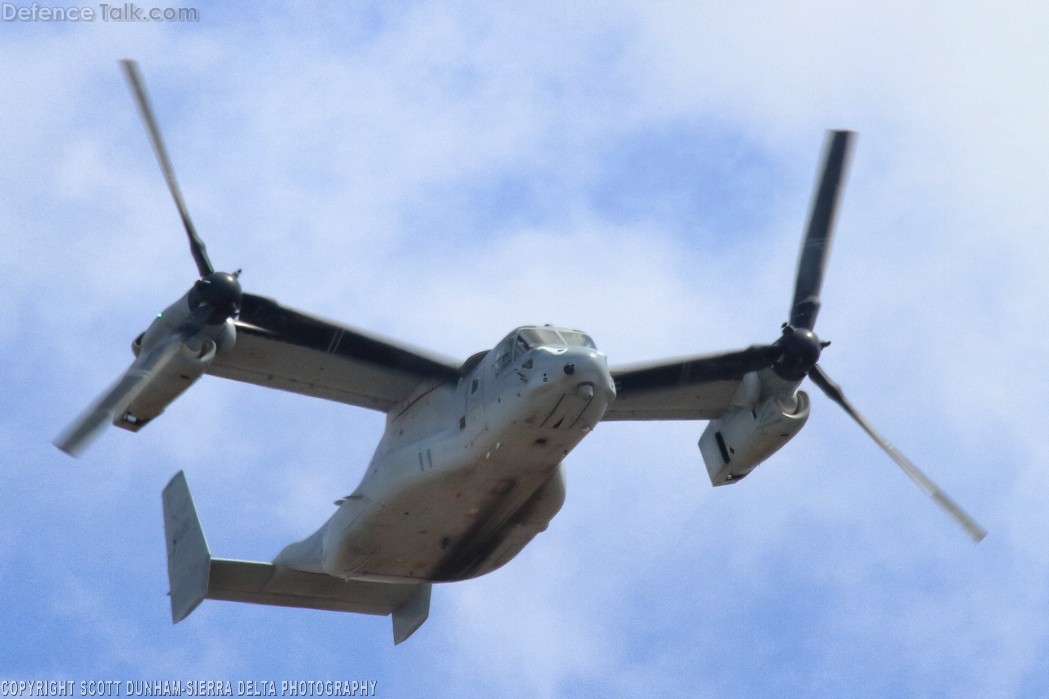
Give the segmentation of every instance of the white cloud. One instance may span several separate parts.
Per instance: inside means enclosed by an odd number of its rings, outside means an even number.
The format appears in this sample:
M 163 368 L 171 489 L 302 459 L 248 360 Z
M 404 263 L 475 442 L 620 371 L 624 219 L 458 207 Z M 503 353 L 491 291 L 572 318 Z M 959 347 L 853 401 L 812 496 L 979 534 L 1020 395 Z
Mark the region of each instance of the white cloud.
M 0 190 L 5 303 L 0 304 L 6 509 L 1 568 L 59 588 L 66 601 L 22 583 L 2 618 L 71 628 L 61 649 L 28 637 L 9 672 L 85 667 L 76 656 L 158 672 L 221 673 L 224 664 L 248 675 L 376 675 L 391 694 L 452 686 L 466 694 L 665 693 L 1034 695 L 1045 685 L 1046 548 L 1043 347 L 1038 319 L 1046 301 L 1044 74 L 1046 13 L 968 3 L 949 8 L 661 3 L 644 6 L 503 8 L 416 3 L 408 7 L 326 7 L 237 15 L 207 4 L 196 26 L 5 24 Z M 992 531 L 973 548 L 830 402 L 816 395 L 809 428 L 745 483 L 711 491 L 695 443 L 702 425 L 603 425 L 568 461 L 569 499 L 549 530 L 504 569 L 480 581 L 437 588 L 431 620 L 409 643 L 392 650 L 387 620 L 208 603 L 177 628 L 168 628 L 158 491 L 175 470 L 186 469 L 213 549 L 223 555 L 266 558 L 325 518 L 331 501 L 351 490 L 381 432 L 381 416 L 206 379 L 139 435 L 106 434 L 82 462 L 69 461 L 45 443 L 127 365 L 129 341 L 194 279 L 184 239 L 115 60 L 140 59 L 193 217 L 219 266 L 242 267 L 248 290 L 462 359 L 523 322 L 565 323 L 590 331 L 616 364 L 770 341 L 783 320 L 823 128 L 859 129 L 818 329 L 833 341 L 823 363 L 870 419 Z M 51 569 L 93 551 L 111 558 L 75 569 L 76 585 Z M 746 195 L 689 200 L 693 186 Z

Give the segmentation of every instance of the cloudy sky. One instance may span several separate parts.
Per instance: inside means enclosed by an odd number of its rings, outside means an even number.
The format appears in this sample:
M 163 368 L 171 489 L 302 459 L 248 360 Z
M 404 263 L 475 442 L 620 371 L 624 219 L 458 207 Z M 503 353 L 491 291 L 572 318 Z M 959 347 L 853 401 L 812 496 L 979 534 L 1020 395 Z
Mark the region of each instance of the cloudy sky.
M 21 679 L 376 680 L 379 696 L 1045 696 L 1049 686 L 1049 451 L 1045 443 L 1049 222 L 1049 12 L 1032 4 L 740 2 L 536 3 L 345 2 L 260 9 L 196 2 L 199 21 L 172 23 L 7 21 L 0 23 L 0 277 L 4 286 L 0 315 L 0 680 Z M 567 460 L 568 500 L 551 527 L 505 568 L 475 581 L 435 587 L 430 620 L 404 645 L 392 647 L 389 619 L 208 601 L 177 627 L 170 623 L 159 491 L 176 471 L 185 470 L 214 554 L 263 561 L 319 525 L 358 481 L 384 426 L 380 414 L 206 377 L 139 435 L 111 429 L 78 461 L 59 453 L 50 440 L 130 363 L 129 342 L 197 276 L 184 235 L 116 61 L 139 59 L 192 215 L 218 268 L 242 268 L 245 290 L 461 360 L 523 323 L 554 323 L 588 330 L 615 365 L 771 342 L 787 314 L 798 250 L 826 128 L 858 131 L 817 328 L 832 344 L 821 363 L 869 418 L 991 532 L 975 546 L 829 401 L 817 394 L 807 429 L 742 484 L 712 490 L 696 446 L 703 424 L 603 424 Z

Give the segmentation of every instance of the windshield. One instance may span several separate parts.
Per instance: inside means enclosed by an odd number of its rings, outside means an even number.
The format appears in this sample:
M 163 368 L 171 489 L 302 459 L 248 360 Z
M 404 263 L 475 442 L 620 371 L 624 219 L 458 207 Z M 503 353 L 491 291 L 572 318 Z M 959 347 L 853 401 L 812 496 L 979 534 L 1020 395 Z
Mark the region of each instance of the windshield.
M 589 336 L 578 331 L 563 329 L 556 329 L 552 327 L 530 327 L 519 330 L 515 343 L 515 356 L 518 356 L 536 347 L 543 346 L 578 346 L 596 349 L 596 345 Z

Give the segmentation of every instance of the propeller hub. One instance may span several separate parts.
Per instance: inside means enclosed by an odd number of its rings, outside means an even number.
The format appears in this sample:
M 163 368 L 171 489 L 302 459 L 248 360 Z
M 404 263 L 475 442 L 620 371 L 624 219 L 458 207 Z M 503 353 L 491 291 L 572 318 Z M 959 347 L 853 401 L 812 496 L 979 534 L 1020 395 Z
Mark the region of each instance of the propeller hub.
M 782 378 L 793 381 L 800 381 L 818 361 L 824 345 L 812 330 L 807 328 L 798 328 L 785 323 L 781 337 L 775 343 L 782 351 L 780 358 L 773 367 L 774 372 Z
M 189 304 L 193 310 L 203 305 L 207 305 L 214 309 L 208 322 L 223 322 L 228 318 L 233 317 L 239 313 L 243 296 L 242 290 L 236 275 L 224 272 L 213 272 L 206 275 L 195 283 L 189 294 Z

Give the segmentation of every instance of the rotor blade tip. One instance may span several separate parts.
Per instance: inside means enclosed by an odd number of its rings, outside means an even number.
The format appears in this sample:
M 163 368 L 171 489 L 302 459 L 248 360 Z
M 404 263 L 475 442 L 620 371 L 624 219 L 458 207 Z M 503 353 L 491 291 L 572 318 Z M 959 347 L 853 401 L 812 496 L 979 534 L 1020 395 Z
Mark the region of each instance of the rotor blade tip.
M 967 524 L 963 525 L 971 537 L 974 543 L 980 543 L 987 535 L 987 531 L 974 521 L 970 520 Z
M 53 441 L 53 445 L 61 451 L 71 457 L 78 458 L 83 451 L 85 444 L 74 441 L 70 437 L 64 436 Z

